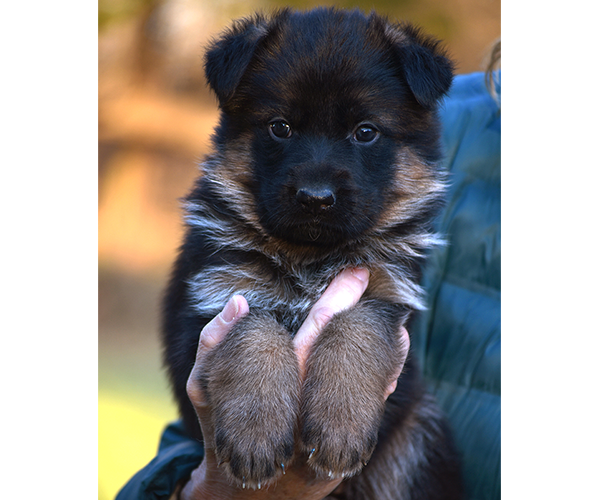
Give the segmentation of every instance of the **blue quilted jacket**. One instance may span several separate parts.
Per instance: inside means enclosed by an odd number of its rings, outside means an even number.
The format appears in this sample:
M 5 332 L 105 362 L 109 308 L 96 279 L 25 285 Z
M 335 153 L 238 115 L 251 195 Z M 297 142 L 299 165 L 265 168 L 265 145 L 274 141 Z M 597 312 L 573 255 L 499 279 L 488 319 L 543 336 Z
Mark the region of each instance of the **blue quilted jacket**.
M 449 418 L 462 459 L 468 500 L 500 500 L 500 490 L 500 209 L 500 114 L 498 106 L 487 91 L 482 73 L 458 76 L 441 109 L 441 116 L 444 127 L 443 138 L 450 181 L 448 203 L 438 222 L 438 228 L 446 237 L 448 244 L 432 254 L 427 263 L 423 283 L 428 293 L 429 308 L 411 328 L 413 355 L 417 355 L 429 386 Z
M 451 184 L 447 206 L 436 224 L 449 243 L 431 254 L 422 280 L 429 296 L 429 309 L 411 326 L 412 354 L 420 360 L 428 385 L 449 417 L 458 447 L 462 455 L 467 500 L 500 500 L 500 115 L 498 106 L 486 90 L 482 73 L 457 76 L 449 94 L 443 103 L 440 112 L 444 128 L 443 139 Z M 163 434 L 157 456 L 131 479 L 118 495 L 117 500 L 167 500 L 179 480 L 186 477 L 200 462 L 203 456 L 202 446 L 185 435 L 179 422 L 168 426 Z

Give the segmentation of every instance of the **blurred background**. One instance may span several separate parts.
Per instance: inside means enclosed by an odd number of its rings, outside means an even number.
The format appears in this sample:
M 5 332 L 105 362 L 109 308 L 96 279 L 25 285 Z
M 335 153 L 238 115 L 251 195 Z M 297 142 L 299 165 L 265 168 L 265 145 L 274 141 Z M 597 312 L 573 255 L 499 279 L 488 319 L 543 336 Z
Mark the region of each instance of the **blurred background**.
M 162 428 L 177 416 L 161 364 L 158 330 L 160 297 L 182 234 L 179 199 L 187 193 L 196 174 L 196 165 L 209 150 L 209 136 L 217 118 L 216 100 L 207 90 L 202 71 L 203 48 L 232 18 L 243 17 L 259 9 L 265 10 L 288 5 L 300 8 L 327 5 L 375 10 L 392 18 L 411 20 L 443 41 L 457 65 L 458 73 L 481 71 L 488 51 L 500 34 L 500 0 L 422 0 L 313 2 L 309 1 L 245 0 L 99 0 L 99 413 L 99 500 L 112 500 L 122 485 L 154 456 Z

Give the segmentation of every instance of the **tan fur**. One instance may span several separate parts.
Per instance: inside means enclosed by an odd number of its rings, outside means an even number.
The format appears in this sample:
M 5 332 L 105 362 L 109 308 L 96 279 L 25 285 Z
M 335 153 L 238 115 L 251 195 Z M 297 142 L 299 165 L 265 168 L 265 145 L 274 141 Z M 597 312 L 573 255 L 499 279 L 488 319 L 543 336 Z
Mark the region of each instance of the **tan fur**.
M 236 212 L 243 216 L 247 223 L 261 234 L 265 234 L 256 214 L 255 205 L 249 187 L 253 183 L 251 167 L 250 137 L 243 136 L 228 146 L 222 157 L 215 155 L 213 161 L 206 162 L 203 166 L 203 173 L 210 181 L 222 199 L 230 201 Z
M 415 213 L 419 211 L 423 205 L 430 203 L 437 198 L 446 190 L 446 184 L 439 179 L 439 174 L 435 174 L 431 167 L 427 165 L 415 154 L 409 148 L 404 148 L 397 153 L 396 158 L 397 169 L 393 188 L 390 197 L 393 201 L 387 211 L 383 213 L 378 226 L 384 228 L 391 224 L 397 224 L 413 217 Z

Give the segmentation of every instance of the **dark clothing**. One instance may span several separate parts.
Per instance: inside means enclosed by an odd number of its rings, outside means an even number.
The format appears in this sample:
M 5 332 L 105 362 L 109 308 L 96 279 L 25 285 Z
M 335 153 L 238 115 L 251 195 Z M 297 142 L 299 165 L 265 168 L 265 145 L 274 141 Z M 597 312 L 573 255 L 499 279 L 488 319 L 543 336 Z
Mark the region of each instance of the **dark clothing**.
M 500 353 L 500 249 L 500 114 L 498 106 L 486 90 L 482 73 L 457 77 L 449 95 L 442 105 L 443 141 L 450 181 L 447 205 L 438 222 L 438 230 L 446 236 L 448 244 L 432 253 L 425 270 L 423 284 L 428 293 L 429 309 L 422 314 L 411 328 L 411 349 L 423 368 L 426 381 L 449 419 L 462 458 L 467 500 L 498 500 L 500 496 Z

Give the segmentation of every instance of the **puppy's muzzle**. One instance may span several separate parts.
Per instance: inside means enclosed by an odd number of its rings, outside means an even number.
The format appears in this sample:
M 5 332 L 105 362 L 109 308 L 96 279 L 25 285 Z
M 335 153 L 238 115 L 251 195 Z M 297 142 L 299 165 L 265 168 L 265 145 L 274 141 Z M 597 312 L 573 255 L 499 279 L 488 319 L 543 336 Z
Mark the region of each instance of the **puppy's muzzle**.
M 301 205 L 304 211 L 313 215 L 318 215 L 323 213 L 334 205 L 336 201 L 336 197 L 334 191 L 328 187 L 302 187 L 296 193 L 296 199 Z

